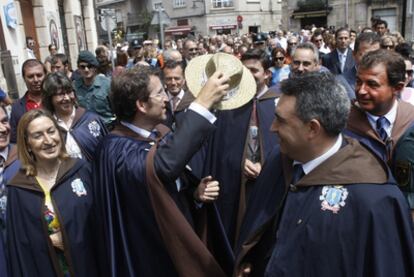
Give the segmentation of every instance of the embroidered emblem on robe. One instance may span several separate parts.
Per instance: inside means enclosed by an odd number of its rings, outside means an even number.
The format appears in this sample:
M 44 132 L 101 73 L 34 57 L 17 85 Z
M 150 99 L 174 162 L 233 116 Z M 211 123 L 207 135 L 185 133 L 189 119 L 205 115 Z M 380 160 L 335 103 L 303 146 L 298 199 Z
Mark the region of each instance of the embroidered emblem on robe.
M 92 136 L 97 137 L 100 135 L 100 126 L 97 121 L 93 121 L 89 123 L 88 126 L 90 133 Z
M 73 180 L 71 184 L 72 190 L 78 197 L 85 196 L 87 195 L 87 192 L 81 179 L 77 178 L 78 179 Z
M 322 193 L 318 199 L 322 201 L 321 205 L 321 209 L 325 211 L 326 210 L 332 211 L 335 215 L 339 212 L 340 208 L 345 206 L 345 200 L 347 199 L 348 193 L 347 189 L 342 186 L 324 186 L 322 189 Z

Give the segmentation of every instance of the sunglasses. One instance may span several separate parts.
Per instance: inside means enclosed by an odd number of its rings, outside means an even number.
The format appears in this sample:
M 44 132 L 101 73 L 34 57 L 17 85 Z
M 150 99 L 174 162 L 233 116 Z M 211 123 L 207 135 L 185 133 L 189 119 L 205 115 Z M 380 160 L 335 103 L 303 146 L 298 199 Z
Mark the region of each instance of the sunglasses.
M 406 74 L 410 76 L 412 76 L 414 71 L 412 70 L 406 70 Z
M 79 68 L 80 69 L 85 70 L 86 68 L 91 69 L 95 68 L 95 66 L 90 64 L 85 65 L 83 64 L 78 66 Z
M 277 61 L 275 60 L 280 61 L 282 61 L 286 58 L 284 57 L 275 57 L 274 60 Z

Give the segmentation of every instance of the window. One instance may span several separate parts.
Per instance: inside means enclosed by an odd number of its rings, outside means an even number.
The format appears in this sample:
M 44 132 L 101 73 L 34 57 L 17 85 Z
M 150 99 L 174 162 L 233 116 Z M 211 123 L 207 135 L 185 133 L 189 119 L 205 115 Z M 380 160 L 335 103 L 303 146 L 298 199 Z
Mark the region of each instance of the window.
M 220 8 L 233 7 L 233 1 L 231 0 L 212 0 L 213 8 Z
M 162 2 L 156 2 L 158 3 L 153 3 L 154 10 L 163 9 L 163 5 Z
M 174 0 L 173 4 L 175 8 L 176 7 L 182 7 L 186 6 L 185 0 Z

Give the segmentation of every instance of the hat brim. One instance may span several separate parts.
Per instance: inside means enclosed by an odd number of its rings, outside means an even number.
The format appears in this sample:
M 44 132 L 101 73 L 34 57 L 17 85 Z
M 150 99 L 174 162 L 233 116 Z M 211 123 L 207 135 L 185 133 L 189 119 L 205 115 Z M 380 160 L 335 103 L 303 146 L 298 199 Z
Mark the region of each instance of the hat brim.
M 255 80 L 249 69 L 243 66 L 243 71 L 241 80 L 236 91 L 232 95 L 231 97 L 227 97 L 215 106 L 214 108 L 221 110 L 229 110 L 238 108 L 244 105 L 250 101 L 255 95 L 257 89 Z M 193 58 L 187 66 L 185 72 L 185 77 L 187 86 L 190 91 L 196 98 L 203 87 L 206 81 L 206 77 L 205 70 L 206 65 L 213 55 L 212 54 L 208 54 Z

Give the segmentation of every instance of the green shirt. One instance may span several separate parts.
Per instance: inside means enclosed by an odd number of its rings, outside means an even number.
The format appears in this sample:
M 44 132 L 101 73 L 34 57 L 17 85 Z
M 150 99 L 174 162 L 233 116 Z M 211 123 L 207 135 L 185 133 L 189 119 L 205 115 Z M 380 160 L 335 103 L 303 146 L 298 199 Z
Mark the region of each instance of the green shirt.
M 85 85 L 82 78 L 77 79 L 74 84 L 76 92 L 79 105 L 90 111 L 94 112 L 101 116 L 106 124 L 111 123 L 115 118 L 111 110 L 109 105 L 108 96 L 110 89 L 110 79 L 100 74 L 95 77 L 93 84 L 89 87 Z

